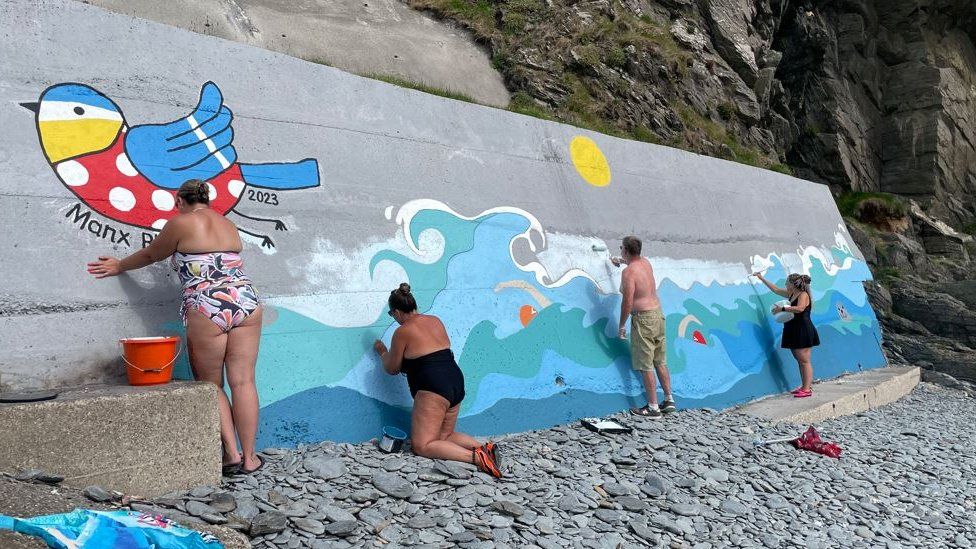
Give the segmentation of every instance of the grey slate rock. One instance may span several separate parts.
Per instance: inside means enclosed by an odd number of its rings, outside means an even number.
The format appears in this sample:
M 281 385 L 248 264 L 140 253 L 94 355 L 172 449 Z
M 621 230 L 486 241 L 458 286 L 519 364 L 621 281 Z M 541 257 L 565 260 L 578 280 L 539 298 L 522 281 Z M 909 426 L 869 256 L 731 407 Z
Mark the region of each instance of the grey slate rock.
M 210 496 L 215 491 L 213 487 L 207 486 L 197 486 L 190 490 L 189 495 L 195 498 L 206 498 Z
M 435 460 L 433 466 L 434 470 L 448 477 L 461 480 L 470 479 L 472 476 L 472 472 L 464 467 L 459 463 L 445 460 Z
M 392 497 L 400 499 L 408 499 L 415 489 L 413 485 L 401 476 L 395 473 L 384 472 L 380 471 L 373 474 L 371 481 L 377 490 Z
M 645 482 L 641 489 L 642 492 L 651 497 L 659 497 L 669 494 L 673 489 L 673 484 L 658 474 L 652 473 L 645 476 Z
M 318 512 L 325 515 L 325 516 L 330 522 L 355 521 L 356 517 L 349 511 L 332 505 L 323 505 L 318 507 Z
M 723 513 L 735 516 L 742 516 L 750 513 L 750 509 L 740 502 L 730 499 L 725 499 L 720 505 L 720 509 Z
M 626 486 L 622 484 L 614 482 L 607 482 L 602 485 L 602 489 L 609 495 L 613 497 L 627 495 L 631 495 L 631 490 Z
M 101 487 L 96 485 L 86 487 L 83 491 L 83 493 L 87 498 L 97 502 L 108 502 L 116 500 L 117 496 Z
M 282 532 L 288 527 L 288 518 L 282 513 L 275 511 L 260 513 L 251 520 L 250 533 L 252 537 L 274 533 Z
M 682 535 L 684 531 L 675 521 L 663 516 L 658 515 L 650 516 L 650 523 L 657 528 L 665 530 L 673 534 Z
M 635 496 L 624 496 L 615 499 L 615 501 L 622 506 L 625 510 L 633 512 L 641 512 L 647 508 L 647 504 Z
M 325 456 L 318 456 L 309 458 L 304 461 L 304 468 L 316 477 L 328 480 L 336 479 L 345 475 L 348 471 L 342 459 L 337 457 Z
M 721 469 L 710 469 L 703 474 L 704 478 L 711 480 L 718 483 L 723 483 L 729 481 L 730 476 L 727 470 Z
M 585 503 L 580 502 L 576 495 L 570 494 L 565 495 L 558 501 L 557 505 L 560 510 L 574 514 L 579 514 L 588 510 L 589 508 Z
M 225 524 L 229 520 L 222 515 L 214 513 L 205 513 L 200 515 L 199 514 L 199 518 L 210 524 L 216 524 L 214 525 Z
M 490 507 L 501 513 L 513 517 L 518 517 L 524 514 L 524 509 L 520 506 L 508 500 L 499 500 L 492 503 Z
M 391 514 L 387 511 L 375 508 L 376 507 L 368 507 L 361 510 L 358 514 L 358 519 L 375 529 L 389 521 Z
M 325 526 L 325 531 L 332 535 L 343 537 L 348 536 L 354 532 L 358 526 L 358 522 L 354 520 L 342 520 L 340 521 L 333 522 Z
M 418 515 L 410 518 L 407 522 L 408 527 L 416 529 L 422 529 L 433 528 L 437 523 L 434 518 L 428 515 Z
M 657 544 L 659 540 L 659 535 L 646 525 L 638 522 L 630 522 L 628 525 L 632 532 L 640 538 L 653 545 Z
M 701 514 L 702 510 L 700 506 L 696 504 L 675 503 L 670 506 L 670 510 L 676 514 L 682 516 L 696 516 Z
M 469 543 L 474 541 L 478 538 L 473 532 L 466 530 L 452 535 L 449 539 L 452 542 L 459 544 Z
M 39 469 L 28 469 L 19 472 L 13 476 L 14 479 L 23 482 L 29 482 L 35 479 L 38 475 L 42 475 L 43 471 Z
M 298 529 L 308 532 L 314 535 L 320 535 L 326 531 L 325 525 L 321 522 L 317 520 L 306 518 L 297 518 L 292 521 Z
M 201 517 L 204 515 L 216 515 L 221 513 L 218 510 L 205 503 L 194 500 L 190 500 L 186 502 L 185 509 L 187 513 L 193 516 Z
M 249 499 L 242 499 L 238 500 L 233 515 L 244 521 L 248 522 L 260 513 L 260 510 L 253 500 Z
M 219 513 L 226 513 L 234 511 L 237 507 L 237 503 L 233 495 L 227 492 L 220 492 L 214 494 L 211 498 L 209 505 Z

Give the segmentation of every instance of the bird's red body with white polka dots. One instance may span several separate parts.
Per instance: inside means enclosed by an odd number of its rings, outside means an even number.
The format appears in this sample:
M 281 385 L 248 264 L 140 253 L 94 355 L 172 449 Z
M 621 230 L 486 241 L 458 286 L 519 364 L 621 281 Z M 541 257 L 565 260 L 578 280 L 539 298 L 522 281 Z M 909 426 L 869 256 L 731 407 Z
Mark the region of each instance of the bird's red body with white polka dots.
M 279 219 L 253 216 L 240 212 L 237 207 L 246 186 L 268 189 L 266 204 L 278 206 L 277 192 L 318 187 L 320 183 L 317 160 L 310 158 L 294 161 L 259 163 L 238 163 L 236 149 L 233 145 L 233 112 L 223 103 L 223 95 L 215 83 L 209 81 L 202 86 L 198 102 L 191 113 L 170 122 L 129 126 L 119 106 L 99 91 L 85 84 L 68 82 L 53 85 L 42 92 L 38 102 L 20 103 L 34 113 L 41 147 L 47 160 L 63 184 L 96 213 L 123 224 L 158 231 L 177 214 L 176 192 L 187 180 L 196 179 L 209 183 L 210 207 L 221 215 L 232 213 L 248 222 L 273 222 L 275 231 L 285 231 L 288 227 Z M 271 248 L 275 245 L 268 235 L 245 228 L 236 221 L 240 233 L 260 239 L 261 246 Z
M 124 150 L 124 139 L 127 134 L 123 130 L 113 145 L 107 149 L 58 163 L 55 168 L 61 180 L 75 195 L 96 212 L 121 223 L 158 230 L 171 218 L 178 214 L 175 204 L 176 191 L 157 187 L 133 167 Z M 223 215 L 232 210 L 238 202 L 245 185 L 238 163 L 235 163 L 209 180 L 211 208 Z

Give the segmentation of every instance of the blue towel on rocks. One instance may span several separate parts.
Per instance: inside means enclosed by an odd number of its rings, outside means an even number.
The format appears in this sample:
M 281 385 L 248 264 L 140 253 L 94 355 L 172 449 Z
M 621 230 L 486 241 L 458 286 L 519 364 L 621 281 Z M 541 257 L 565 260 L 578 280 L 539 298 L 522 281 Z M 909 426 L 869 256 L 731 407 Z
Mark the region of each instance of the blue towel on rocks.
M 223 545 L 211 535 L 184 528 L 162 517 L 131 511 L 101 511 L 76 509 L 69 513 L 41 516 L 25 519 L 0 515 L 0 528 L 42 538 L 51 548 L 60 549 L 223 549 Z

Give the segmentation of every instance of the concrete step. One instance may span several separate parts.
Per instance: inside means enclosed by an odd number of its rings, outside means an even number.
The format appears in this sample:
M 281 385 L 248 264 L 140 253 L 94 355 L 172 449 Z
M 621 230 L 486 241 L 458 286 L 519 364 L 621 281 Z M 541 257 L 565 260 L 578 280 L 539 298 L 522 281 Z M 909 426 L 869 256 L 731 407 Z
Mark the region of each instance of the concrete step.
M 141 387 L 119 386 L 95 386 L 66 389 L 54 400 L 30 403 L 0 404 L 0 471 L 11 473 L 27 469 L 38 469 L 65 477 L 64 485 L 82 488 L 93 484 L 130 494 L 152 497 L 171 491 L 201 485 L 219 485 L 221 468 L 217 390 L 212 383 L 174 382 L 164 385 Z
M 863 412 L 895 401 L 911 392 L 920 381 L 920 371 L 918 367 L 888 367 L 870 370 L 815 384 L 812 397 L 798 399 L 789 394 L 768 397 L 742 405 L 736 411 L 776 423 L 783 422 L 802 424 L 812 424 L 828 419 Z

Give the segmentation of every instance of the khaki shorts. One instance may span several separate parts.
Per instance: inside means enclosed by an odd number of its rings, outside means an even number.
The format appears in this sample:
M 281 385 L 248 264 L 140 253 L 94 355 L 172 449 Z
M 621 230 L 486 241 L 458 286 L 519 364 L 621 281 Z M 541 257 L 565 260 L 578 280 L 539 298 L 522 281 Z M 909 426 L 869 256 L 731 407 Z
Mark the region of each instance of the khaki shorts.
M 665 320 L 660 308 L 655 310 L 636 312 L 631 314 L 631 339 L 632 369 L 639 371 L 648 371 L 666 364 L 666 349 Z

